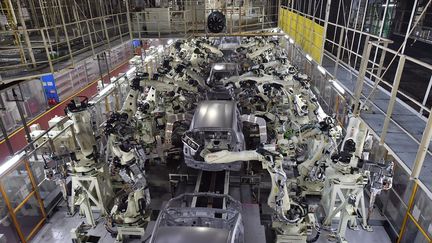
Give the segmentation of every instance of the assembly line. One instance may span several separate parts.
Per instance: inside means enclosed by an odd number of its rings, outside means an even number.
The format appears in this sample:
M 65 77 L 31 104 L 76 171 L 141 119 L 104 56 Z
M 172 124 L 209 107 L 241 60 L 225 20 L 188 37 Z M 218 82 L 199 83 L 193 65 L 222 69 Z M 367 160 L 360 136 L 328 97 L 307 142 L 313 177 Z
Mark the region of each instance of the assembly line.
M 133 71 L 122 77 L 127 93 L 119 111 L 108 114 L 105 121 L 96 123 L 91 101 L 86 97 L 75 97 L 65 109 L 65 117 L 57 118 L 68 131 L 54 139 L 54 147 L 47 146 L 48 134 L 37 136 L 44 132 L 33 126 L 32 135 L 37 144 L 47 147 L 39 150 L 47 179 L 59 182 L 70 215 L 77 213 L 85 217 L 87 225 L 93 226 L 102 223 L 118 242 L 127 242 L 130 236 L 143 236 L 146 231 L 151 231 L 149 242 L 244 242 L 249 229 L 243 226 L 242 199 L 230 193 L 234 174 L 242 178 L 257 176 L 270 182 L 270 190 L 260 193 L 267 199 L 262 200 L 256 183 L 251 179 L 247 187 L 242 186 L 240 190 L 249 190 L 256 205 L 266 204 L 271 210 L 271 225 L 266 226 L 275 234 L 270 237 L 275 242 L 315 242 L 323 230 L 329 231 L 331 237 L 340 242 L 346 242 L 345 235 L 347 228 L 358 228 L 359 223 L 364 230 L 373 230 L 368 223 L 376 195 L 392 187 L 393 161 L 370 161 L 368 155 L 374 143 L 367 127 L 358 117 L 350 114 L 348 126 L 344 129 L 334 116 L 325 113 L 311 87 L 310 78 L 290 62 L 285 46 L 288 39 L 281 35 L 276 36 L 232 37 L 201 37 L 189 39 L 179 39 L 153 49 L 153 55 L 158 55 L 159 65 L 153 73 L 144 64 L 145 55 L 133 58 L 130 63 Z M 152 205 L 152 183 L 149 168 L 156 164 L 163 166 L 174 163 L 176 170 L 167 169 L 164 176 L 180 175 L 172 192 L 172 199 L 158 209 Z M 197 177 L 193 191 L 179 185 L 184 182 L 181 177 Z M 76 242 L 85 242 L 84 224 L 74 229 Z M 104 216 L 101 223 L 93 217 L 95 211 Z M 156 221 L 153 229 L 146 229 L 151 220 Z M 365 188 L 370 192 L 370 200 L 366 203 Z M 200 230 L 206 232 L 207 239 L 200 236 Z M 157 218 L 152 217 L 152 212 L 159 212 Z M 338 227 L 331 229 L 336 219 Z

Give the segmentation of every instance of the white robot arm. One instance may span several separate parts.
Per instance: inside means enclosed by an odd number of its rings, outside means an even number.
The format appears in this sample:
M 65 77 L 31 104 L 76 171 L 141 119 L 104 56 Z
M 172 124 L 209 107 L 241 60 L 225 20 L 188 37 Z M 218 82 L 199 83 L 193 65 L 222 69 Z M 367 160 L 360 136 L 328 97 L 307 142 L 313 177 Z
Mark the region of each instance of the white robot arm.
M 79 172 L 87 172 L 94 169 L 94 165 L 95 165 L 97 161 L 96 146 L 96 140 L 93 131 L 92 123 L 91 118 L 91 113 L 88 108 L 87 97 L 82 100 L 79 99 L 84 97 L 78 97 L 74 98 L 68 105 L 65 109 L 65 112 L 72 121 L 76 139 L 79 147 L 80 148 L 75 155 L 76 162 L 74 165 L 74 171 Z
M 256 151 L 252 150 L 236 152 L 230 152 L 226 150 L 206 154 L 204 158 L 206 162 L 211 164 L 222 163 L 228 163 L 238 161 L 243 161 L 256 160 L 261 162 L 263 167 L 269 172 L 272 182 L 272 187 L 271 192 L 268 198 L 267 204 L 277 212 L 279 219 L 288 222 L 292 221 L 287 216 L 287 211 L 289 211 L 291 204 L 287 188 L 287 177 L 282 167 L 282 157 L 278 155 L 262 149 Z
M 264 46 L 259 48 L 253 52 L 252 53 L 248 53 L 246 56 L 251 59 L 253 59 L 259 56 L 264 53 L 264 52 L 269 50 L 275 47 L 274 46 L 274 45 L 269 43 L 269 44 L 264 45 Z
M 200 46 L 201 47 L 205 49 L 210 50 L 208 51 L 214 54 L 218 57 L 223 57 L 224 54 L 219 49 L 215 47 L 205 43 L 201 43 Z

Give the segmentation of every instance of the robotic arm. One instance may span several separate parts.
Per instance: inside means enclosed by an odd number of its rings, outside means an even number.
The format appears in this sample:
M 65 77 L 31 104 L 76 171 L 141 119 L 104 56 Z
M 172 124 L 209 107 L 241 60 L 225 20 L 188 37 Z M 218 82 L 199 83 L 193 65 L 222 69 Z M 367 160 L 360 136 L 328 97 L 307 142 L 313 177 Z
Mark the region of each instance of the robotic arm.
M 217 48 L 213 46 L 206 43 L 202 43 L 202 42 L 198 44 L 198 46 L 205 49 L 207 53 L 208 52 L 211 53 L 218 57 L 223 57 L 224 54 Z
M 137 77 L 136 77 L 131 81 L 130 88 L 131 88 L 123 104 L 121 111 L 127 114 L 128 114 L 129 119 L 136 113 L 137 109 L 137 100 L 139 96 L 142 91 L 140 84 L 141 79 Z
M 205 155 L 204 160 L 208 163 L 212 164 L 223 163 L 228 163 L 238 161 L 256 160 L 261 162 L 263 167 L 269 172 L 272 182 L 272 188 L 267 203 L 270 207 L 276 211 L 279 219 L 289 223 L 293 223 L 296 221 L 289 218 L 288 213 L 291 207 L 291 202 L 289 197 L 286 182 L 287 184 L 287 177 L 282 167 L 282 157 L 279 155 L 263 149 L 259 149 L 255 151 L 253 150 L 234 152 L 230 152 L 225 150 L 213 153 L 209 153 Z
M 87 172 L 93 170 L 97 159 L 96 150 L 96 140 L 93 131 L 91 119 L 91 112 L 88 110 L 87 97 L 84 97 L 84 99 L 80 100 L 81 97 L 75 97 L 67 106 L 65 109 L 65 112 L 72 121 L 76 139 L 80 149 L 78 153 L 75 154 L 75 158 L 76 162 L 73 169 L 77 172 Z
M 274 44 L 269 43 L 269 44 L 264 45 L 264 46 L 259 48 L 253 52 L 252 53 L 248 53 L 246 56 L 251 59 L 254 59 L 261 55 L 265 52 L 273 48 L 274 48 Z

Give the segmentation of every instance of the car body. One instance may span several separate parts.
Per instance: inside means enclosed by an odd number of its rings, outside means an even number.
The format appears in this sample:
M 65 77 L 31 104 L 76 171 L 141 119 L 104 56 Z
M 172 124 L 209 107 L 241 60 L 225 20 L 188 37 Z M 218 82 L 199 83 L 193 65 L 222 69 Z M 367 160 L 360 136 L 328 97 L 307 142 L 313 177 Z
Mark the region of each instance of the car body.
M 244 136 L 242 132 L 242 123 L 240 113 L 237 108 L 236 102 L 229 100 L 208 100 L 200 103 L 196 109 L 189 130 L 183 136 L 182 140 L 184 145 L 183 148 L 185 163 L 190 167 L 209 171 L 232 170 L 240 170 L 242 162 L 238 162 L 221 164 L 206 164 L 203 158 L 205 153 L 215 152 L 223 150 L 234 151 L 241 151 L 245 150 L 245 145 Z
M 169 243 L 173 242 L 180 243 L 240 243 L 244 242 L 244 231 L 241 212 L 241 204 L 230 196 L 225 194 L 205 193 L 185 193 L 172 199 L 166 204 L 165 208 L 161 210 L 152 232 L 150 243 Z M 198 197 L 205 197 L 214 200 L 224 200 L 226 207 L 222 208 L 194 207 L 193 203 L 194 199 Z

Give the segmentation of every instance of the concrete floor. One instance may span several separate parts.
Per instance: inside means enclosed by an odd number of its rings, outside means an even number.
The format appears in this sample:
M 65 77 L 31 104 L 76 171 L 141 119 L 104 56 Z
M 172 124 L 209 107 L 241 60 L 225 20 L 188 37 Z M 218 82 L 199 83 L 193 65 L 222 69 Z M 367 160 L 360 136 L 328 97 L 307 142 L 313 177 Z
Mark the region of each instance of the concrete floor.
M 81 218 L 80 216 L 76 215 L 72 217 L 67 216 L 66 209 L 63 205 L 59 210 L 50 217 L 47 222 L 37 234 L 30 242 L 35 243 L 45 242 L 54 243 L 60 243 L 71 242 L 70 230 L 85 221 L 85 218 Z M 384 243 L 390 243 L 391 241 L 383 226 L 373 226 L 374 232 L 367 232 L 361 229 L 357 231 L 347 230 L 346 238 L 351 243 L 377 242 Z M 89 234 L 100 237 L 98 243 L 112 243 L 115 239 L 105 230 L 102 217 L 95 228 L 89 230 Z M 324 230 L 316 243 L 320 243 L 333 242 L 328 238 L 329 233 Z M 245 237 L 245 243 L 250 242 L 258 243 L 260 242 L 264 242 L 263 237 Z M 148 238 L 151 229 L 148 229 L 145 235 L 142 239 L 129 239 L 124 242 L 142 242 Z M 152 228 L 154 223 L 155 222 L 150 222 L 148 228 Z M 248 221 L 246 217 L 244 221 Z M 245 236 L 247 230 L 245 228 Z

